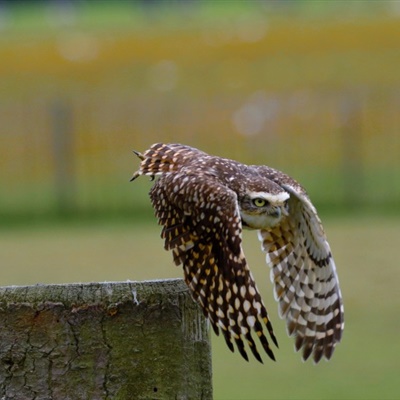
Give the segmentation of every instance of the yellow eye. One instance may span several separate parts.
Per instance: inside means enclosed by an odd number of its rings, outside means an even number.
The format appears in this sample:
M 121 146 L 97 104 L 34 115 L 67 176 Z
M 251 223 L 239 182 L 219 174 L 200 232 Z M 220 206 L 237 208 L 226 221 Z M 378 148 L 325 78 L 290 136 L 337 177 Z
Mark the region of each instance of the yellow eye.
M 263 207 L 267 205 L 267 201 L 264 199 L 260 198 L 256 198 L 253 200 L 253 204 L 258 207 Z

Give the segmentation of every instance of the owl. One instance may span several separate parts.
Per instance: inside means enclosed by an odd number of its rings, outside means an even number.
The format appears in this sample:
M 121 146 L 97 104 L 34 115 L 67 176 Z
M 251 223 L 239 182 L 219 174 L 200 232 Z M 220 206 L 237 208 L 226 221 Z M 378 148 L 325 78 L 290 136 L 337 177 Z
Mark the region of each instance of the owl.
M 139 170 L 133 174 L 131 181 L 142 175 L 157 179 L 150 191 L 150 198 L 160 225 L 166 249 L 171 251 L 176 265 L 182 265 L 185 281 L 194 300 L 198 302 L 216 334 L 222 333 L 230 350 L 234 352 L 235 346 L 243 357 L 248 361 L 248 348 L 259 362 L 263 362 L 256 345 L 261 346 L 271 359 L 275 359 L 269 340 L 278 345 L 267 311 L 246 260 L 242 245 L 242 229 L 257 230 L 262 249 L 266 254 L 266 259 L 274 289 L 274 295 L 279 305 L 279 315 L 286 320 L 288 334 L 295 337 L 295 349 L 302 352 L 302 359 L 307 360 L 310 356 L 317 364 L 322 358 L 330 359 L 337 343 L 341 340 L 344 324 L 342 298 L 334 261 L 319 217 L 305 190 L 293 178 L 268 166 L 247 165 L 231 160 L 211 155 L 186 145 L 157 143 L 143 153 L 135 152 L 141 161 Z

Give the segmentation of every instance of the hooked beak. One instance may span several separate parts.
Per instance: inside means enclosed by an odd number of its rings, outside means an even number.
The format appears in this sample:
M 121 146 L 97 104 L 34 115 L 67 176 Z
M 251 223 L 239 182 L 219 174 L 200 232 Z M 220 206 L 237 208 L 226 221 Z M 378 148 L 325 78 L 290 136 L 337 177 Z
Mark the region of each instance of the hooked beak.
M 289 214 L 288 210 L 286 207 L 282 206 L 275 206 L 271 211 L 270 215 L 275 218 L 279 218 L 282 216 L 288 216 Z
M 281 207 L 277 206 L 275 206 L 271 209 L 271 213 L 270 211 L 269 215 L 275 218 L 279 218 L 281 216 L 282 210 L 281 212 Z

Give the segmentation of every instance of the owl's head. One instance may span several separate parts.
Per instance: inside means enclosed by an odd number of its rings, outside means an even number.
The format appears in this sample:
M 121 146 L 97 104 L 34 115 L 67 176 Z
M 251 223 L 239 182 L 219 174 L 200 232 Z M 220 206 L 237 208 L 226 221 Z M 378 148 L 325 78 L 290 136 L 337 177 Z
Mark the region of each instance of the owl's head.
M 283 218 L 288 215 L 288 205 L 289 193 L 283 190 L 276 193 L 273 193 L 261 191 L 251 191 L 247 190 L 243 196 L 239 196 L 239 208 L 242 220 L 243 227 L 250 229 L 266 229 L 276 226 L 281 220 Z

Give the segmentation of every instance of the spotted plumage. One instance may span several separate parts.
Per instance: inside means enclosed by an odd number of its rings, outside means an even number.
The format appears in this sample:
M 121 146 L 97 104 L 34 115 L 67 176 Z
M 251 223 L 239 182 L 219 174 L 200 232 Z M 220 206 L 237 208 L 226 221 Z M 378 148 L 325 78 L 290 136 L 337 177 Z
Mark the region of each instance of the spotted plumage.
M 217 334 L 221 331 L 229 348 L 234 352 L 234 343 L 243 357 L 248 360 L 245 342 L 257 360 L 262 361 L 253 336 L 257 337 L 264 350 L 271 359 L 275 359 L 265 332 L 267 331 L 273 343 L 277 343 L 266 309 L 245 258 L 242 247 L 242 228 L 256 229 L 270 267 L 275 297 L 279 304 L 279 315 L 286 320 L 289 335 L 295 336 L 295 348 L 302 351 L 304 361 L 311 356 L 318 363 L 322 357 L 330 359 L 336 344 L 340 341 L 344 325 L 342 300 L 335 266 L 327 240 L 317 213 L 304 189 L 293 179 L 281 172 L 265 166 L 248 166 L 235 161 L 209 155 L 197 149 L 178 144 L 155 144 L 142 154 L 135 152 L 141 160 L 140 167 L 131 180 L 143 175 L 158 177 L 150 192 L 150 198 L 162 229 L 161 235 L 165 242 L 165 249 L 172 251 L 175 264 L 183 266 L 185 282 Z

